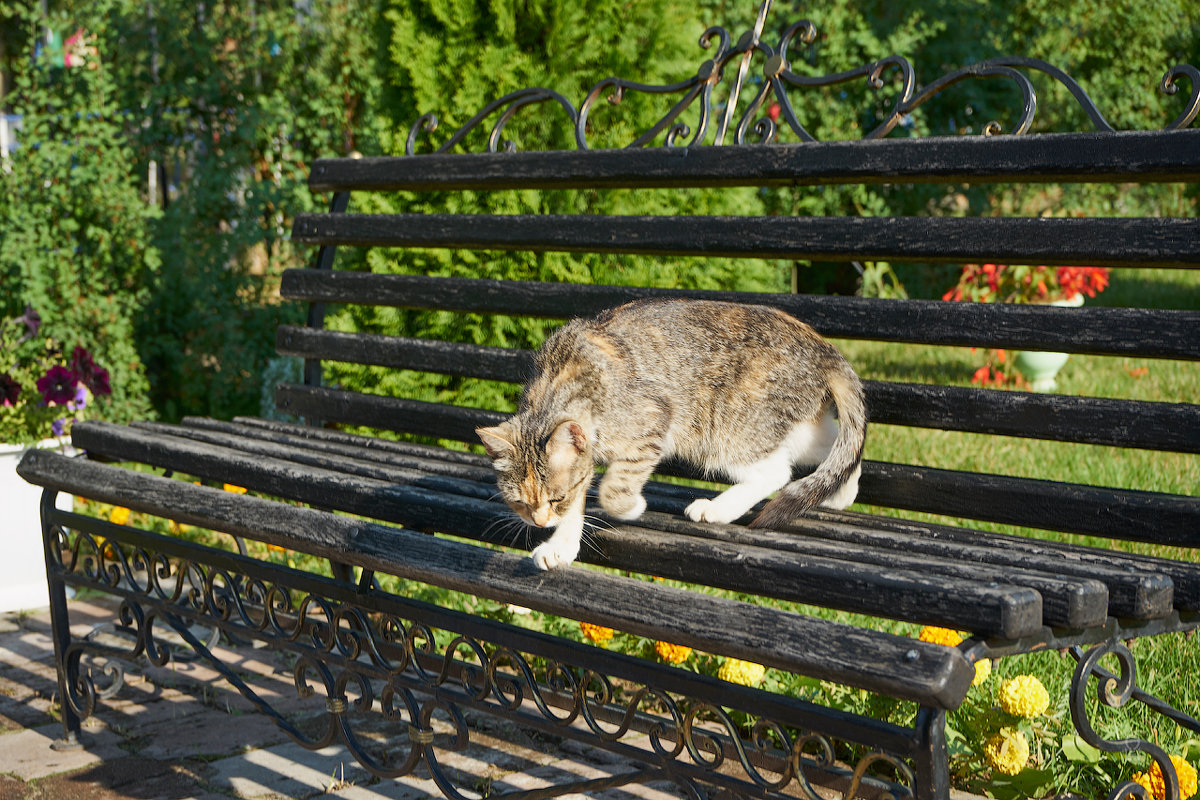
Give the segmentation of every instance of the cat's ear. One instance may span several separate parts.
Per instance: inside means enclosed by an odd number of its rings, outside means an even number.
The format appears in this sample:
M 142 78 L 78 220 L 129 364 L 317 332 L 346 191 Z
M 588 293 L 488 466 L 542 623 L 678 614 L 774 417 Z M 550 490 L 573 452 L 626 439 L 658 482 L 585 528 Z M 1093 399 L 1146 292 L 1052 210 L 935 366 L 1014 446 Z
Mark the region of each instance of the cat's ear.
M 572 419 L 559 424 L 551 436 L 546 447 L 549 463 L 552 468 L 556 466 L 566 467 L 586 451 L 588 438 L 586 433 L 580 424 Z
M 487 428 L 477 428 L 476 432 L 483 444 L 488 455 L 495 460 L 512 453 L 515 449 L 512 437 L 512 428 L 505 422 L 500 425 Z

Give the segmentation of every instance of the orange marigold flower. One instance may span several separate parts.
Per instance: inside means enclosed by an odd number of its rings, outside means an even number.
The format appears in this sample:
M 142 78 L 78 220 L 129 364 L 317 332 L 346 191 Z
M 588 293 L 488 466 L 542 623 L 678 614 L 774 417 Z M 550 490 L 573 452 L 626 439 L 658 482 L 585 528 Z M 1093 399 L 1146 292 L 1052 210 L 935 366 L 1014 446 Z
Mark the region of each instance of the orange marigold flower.
M 580 627 L 586 638 L 597 644 L 604 644 L 613 638 L 614 634 L 613 629 L 606 627 L 586 622 L 580 622 Z
M 659 640 L 655 644 L 655 650 L 659 657 L 664 661 L 671 664 L 679 664 L 686 660 L 692 654 L 692 648 L 686 646 L 673 644 Z
M 1194 795 L 1197 790 L 1197 770 L 1180 756 L 1170 755 L 1169 757 L 1177 776 L 1182 800 L 1186 800 Z M 1155 800 L 1165 800 L 1166 794 L 1164 777 L 1157 762 L 1153 762 L 1147 772 L 1135 773 L 1130 779 L 1144 787 Z
M 963 641 L 963 636 L 956 631 L 950 629 L 933 626 L 926 626 L 921 629 L 918 637 L 920 641 L 935 643 L 953 647 L 956 646 Z
M 247 491 L 247 489 L 243 487 L 227 483 L 224 483 L 223 486 L 224 491 L 233 493 L 238 494 L 245 494 Z
M 115 506 L 111 511 L 109 515 L 109 521 L 115 524 L 122 525 L 126 524 L 128 522 L 131 513 L 129 508 L 119 506 Z

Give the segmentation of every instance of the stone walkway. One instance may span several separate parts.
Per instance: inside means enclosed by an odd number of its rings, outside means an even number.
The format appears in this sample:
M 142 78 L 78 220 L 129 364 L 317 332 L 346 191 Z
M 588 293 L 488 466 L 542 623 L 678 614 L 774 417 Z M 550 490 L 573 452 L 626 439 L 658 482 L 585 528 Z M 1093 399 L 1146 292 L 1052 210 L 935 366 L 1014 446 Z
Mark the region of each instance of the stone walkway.
M 0 614 L 0 800 L 113 800 L 124 797 L 151 800 L 217 800 L 232 797 L 260 800 L 325 797 L 349 800 L 405 800 L 441 796 L 422 766 L 413 777 L 383 781 L 368 774 L 340 744 L 312 752 L 299 746 L 211 670 L 193 661 L 153 669 L 142 661 L 113 698 L 99 701 L 96 713 L 85 722 L 86 747 L 58 752 L 49 746 L 63 731 L 57 717 L 57 686 L 47 608 L 24 614 Z M 445 755 L 445 767 L 482 777 L 475 786 L 497 792 L 531 788 L 564 781 L 568 773 L 587 779 L 629 770 L 610 754 L 565 741 L 548 741 L 520 730 L 492 731 L 496 736 L 473 732 L 470 746 L 462 753 Z M 291 669 L 269 651 L 249 647 L 221 650 L 222 657 L 248 679 L 258 692 L 289 714 L 300 707 Z M 77 636 L 114 619 L 111 599 L 72 600 L 70 621 Z M 593 795 L 608 800 L 666 800 L 681 796 L 680 789 L 669 783 L 611 790 Z M 310 716 L 316 726 L 328 716 L 319 711 Z

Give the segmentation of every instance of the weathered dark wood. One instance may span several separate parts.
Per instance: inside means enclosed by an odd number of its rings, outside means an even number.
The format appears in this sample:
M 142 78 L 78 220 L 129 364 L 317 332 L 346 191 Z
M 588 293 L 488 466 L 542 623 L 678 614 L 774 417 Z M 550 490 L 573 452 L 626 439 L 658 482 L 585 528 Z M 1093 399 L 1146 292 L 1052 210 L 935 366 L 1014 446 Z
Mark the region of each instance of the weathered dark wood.
M 1200 563 L 1169 559 L 1040 539 L 847 511 L 834 512 L 818 509 L 787 527 L 784 531 L 854 543 L 891 546 L 936 556 L 948 554 L 970 560 L 983 558 L 989 563 L 1024 567 L 1041 564 L 1062 574 L 1090 575 L 1105 582 L 1113 595 L 1127 593 L 1132 606 L 1146 610 L 1134 613 L 1140 616 L 1158 603 L 1153 596 L 1163 588 L 1160 580 L 1145 580 L 1145 575 L 1167 576 L 1173 584 L 1172 604 L 1182 612 L 1200 612 Z
M 1035 632 L 1043 624 L 1041 595 L 1012 581 L 999 584 L 945 574 L 931 576 L 927 570 L 863 566 L 847 550 L 841 557 L 790 554 L 753 546 L 734 547 L 715 540 L 673 537 L 647 529 L 619 527 L 592 531 L 599 553 L 585 552 L 583 558 L 615 567 L 643 572 L 647 564 L 675 578 L 782 599 L 971 630 L 1012 639 Z M 511 517 L 502 504 L 484 500 L 495 491 L 459 491 L 446 479 L 360 461 L 289 451 L 271 443 L 240 440 L 233 434 L 193 430 L 194 441 L 168 435 L 164 428 L 143 430 L 100 423 L 81 423 L 72 434 L 75 445 L 121 460 L 135 461 L 215 480 L 230 481 L 260 492 L 414 527 L 482 539 Z
M 529 282 L 304 270 L 289 270 L 283 274 L 281 294 L 292 300 L 392 306 L 565 319 L 593 315 L 603 310 L 644 297 L 675 297 L 719 300 L 775 306 L 803 320 L 827 337 L 945 345 L 974 346 L 1200 360 L 1200 341 L 1192 333 L 1200 328 L 1200 312 L 1188 311 L 1090 307 L 1062 308 L 1035 305 L 875 299 L 856 297 L 728 292 Z
M 1115 490 L 1084 485 L 873 462 L 863 472 L 860 496 L 869 496 L 873 504 L 1038 528 L 1180 547 L 1200 547 L 1200 498 L 1125 490 Z
M 1062 571 L 1074 578 L 1061 578 L 1050 570 L 1039 571 L 1036 564 L 1005 564 L 1004 569 L 992 569 L 984 558 L 970 563 L 950 552 L 941 558 L 912 557 L 901 547 L 861 548 L 815 542 L 801 548 L 775 534 L 749 530 L 736 526 L 703 526 L 682 521 L 670 522 L 655 514 L 631 524 L 612 523 L 623 528 L 618 534 L 610 534 L 602 525 L 589 534 L 589 543 L 599 552 L 600 562 L 620 567 L 638 566 L 652 559 L 660 576 L 695 580 L 690 557 L 677 542 L 668 548 L 651 542 L 643 528 L 714 539 L 733 545 L 749 545 L 862 564 L 867 563 L 991 584 L 1006 584 L 1032 587 L 1042 596 L 1045 624 L 1058 627 L 1083 628 L 1103 624 L 1108 615 L 1108 590 L 1092 571 Z M 188 426 L 138 425 L 166 436 L 184 436 L 246 452 L 332 469 L 356 475 L 404 483 L 413 482 L 408 467 L 417 467 L 431 474 L 465 478 L 458 487 L 450 482 L 438 487 L 448 491 L 486 499 L 494 498 L 493 483 L 481 492 L 474 480 L 490 477 L 490 469 L 481 477 L 479 468 L 396 455 L 386 459 L 387 466 L 401 469 L 381 469 L 351 445 L 320 443 L 321 458 L 312 452 L 314 441 L 234 424 L 196 420 Z M 1104 573 L 1121 591 L 1111 613 L 1121 617 L 1148 618 L 1165 615 L 1171 608 L 1170 580 L 1162 579 L 1147 581 L 1146 576 L 1114 569 Z M 651 547 L 648 554 L 628 553 L 630 547 Z M 755 575 L 748 580 L 737 579 L 734 585 L 744 587 L 755 583 Z M 758 565 L 754 568 L 762 574 L 770 572 Z M 670 552 L 670 559 L 663 559 L 662 550 Z M 740 564 L 742 553 L 731 556 Z M 910 618 L 921 611 L 904 612 Z M 337 459 L 323 458 L 327 452 Z
M 946 386 L 864 381 L 871 421 L 879 423 L 1123 447 L 1200 453 L 1200 405 L 1050 395 Z M 509 382 L 524 382 L 534 374 L 531 352 L 414 338 L 310 330 L 292 326 L 281 326 L 278 336 L 279 351 L 287 355 L 343 361 Z
M 1105 133 L 1075 133 L 1026 136 L 900 138 L 869 141 L 835 141 L 777 145 L 499 153 L 428 154 L 405 158 L 322 159 L 315 162 L 308 182 L 313 191 L 396 190 L 651 188 L 713 186 L 814 185 L 844 183 L 984 183 L 996 181 L 1195 181 L 1200 174 L 1200 134 L 1196 130 Z
M 865 461 L 859 497 L 862 503 L 1073 533 L 1187 547 L 1199 547 L 1200 507 L 1199 498 L 1031 479 Z M 476 426 L 497 424 L 507 416 L 490 411 L 366 395 L 335 389 L 282 385 L 276 394 L 279 407 L 300 415 L 315 414 L 352 424 L 474 442 Z M 662 473 L 704 477 L 699 473 L 667 468 Z
M 295 216 L 292 239 L 306 244 L 639 254 L 648 255 L 851 261 L 876 259 L 892 262 L 950 263 L 983 260 L 1000 262 L 1121 267 L 1200 267 L 1200 219 L 1176 218 L 843 217 L 687 217 L 554 215 L 356 214 L 327 215 L 307 213 Z
M 30 482 L 112 503 L 124 503 L 136 510 L 283 546 L 302 541 L 315 554 L 449 588 L 648 636 L 670 636 L 672 641 L 824 679 L 834 680 L 940 707 L 954 707 L 962 699 L 975 671 L 958 650 L 731 600 L 585 570 L 567 569 L 548 572 L 536 570 L 526 558 L 313 510 L 171 480 L 37 450 L 22 461 L 20 475 Z

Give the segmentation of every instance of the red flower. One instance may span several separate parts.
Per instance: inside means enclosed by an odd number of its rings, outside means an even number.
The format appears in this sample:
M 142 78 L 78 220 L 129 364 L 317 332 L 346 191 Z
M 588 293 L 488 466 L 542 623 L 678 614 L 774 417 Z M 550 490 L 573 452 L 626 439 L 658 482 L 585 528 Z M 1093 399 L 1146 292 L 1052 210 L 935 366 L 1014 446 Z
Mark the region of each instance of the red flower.
M 64 405 L 74 400 L 78 386 L 77 376 L 65 367 L 56 365 L 50 368 L 43 377 L 36 382 L 36 386 L 47 404 L 57 404 Z

